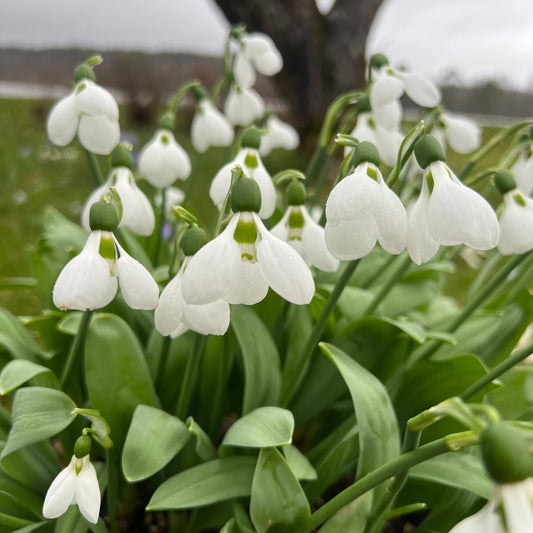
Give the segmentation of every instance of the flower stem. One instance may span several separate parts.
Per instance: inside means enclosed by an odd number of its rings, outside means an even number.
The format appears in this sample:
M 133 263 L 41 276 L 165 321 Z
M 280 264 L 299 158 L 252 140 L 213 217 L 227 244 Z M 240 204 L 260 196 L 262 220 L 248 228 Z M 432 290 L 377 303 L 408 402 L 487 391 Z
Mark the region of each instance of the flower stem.
M 340 276 L 329 297 L 319 318 L 315 324 L 302 351 L 302 355 L 298 360 L 305 361 L 310 358 L 314 351 L 326 325 L 327 321 L 344 289 L 355 271 L 356 268 L 359 263 L 359 258 L 348 263 Z M 299 386 L 303 378 L 303 371 L 304 366 L 299 375 L 288 389 L 286 396 L 281 403 L 287 405 L 292 396 Z
M 118 533 L 117 510 L 117 471 L 114 447 L 106 448 L 106 460 L 108 475 L 107 495 L 108 509 L 111 533 Z
M 185 196 L 183 201 L 183 205 L 186 205 L 190 200 L 191 195 L 193 190 L 194 183 L 199 173 L 200 168 L 202 163 L 203 153 L 196 153 L 193 162 L 191 175 L 188 177 L 187 184 L 185 192 Z
M 200 364 L 206 342 L 207 336 L 197 333 L 196 336 L 193 349 L 193 353 L 188 357 L 182 382 L 177 406 L 176 411 L 176 415 L 179 419 L 184 420 L 188 410 L 191 396 L 196 384 Z
M 92 312 L 92 310 L 86 310 L 83 314 L 78 331 L 72 342 L 71 346 L 64 365 L 60 379 L 60 383 L 63 390 L 67 386 L 73 371 L 83 353 L 85 339 Z
M 84 148 L 84 150 L 90 170 L 96 185 L 98 186 L 102 185 L 105 181 L 95 154 Z
M 164 336 L 161 348 L 160 355 L 157 367 L 156 378 L 155 382 L 156 390 L 160 391 L 162 386 L 163 377 L 164 377 L 169 355 L 171 343 L 172 340 L 170 336 Z
M 162 235 L 165 221 L 166 217 L 166 195 L 167 189 L 162 187 L 161 194 L 161 203 L 159 213 L 158 221 L 156 231 L 156 241 L 153 254 L 152 261 L 153 266 L 157 267 L 159 263 L 159 258 L 161 249 L 162 239 Z
M 384 263 L 373 273 L 371 277 L 359 284 L 359 288 L 364 289 L 371 287 L 375 283 L 377 279 L 379 279 L 388 268 L 390 266 L 395 262 L 397 256 L 390 255 Z
M 511 354 L 508 358 L 491 370 L 485 375 L 469 387 L 460 397 L 462 400 L 467 401 L 475 395 L 494 380 L 522 361 L 533 353 L 533 343 L 531 343 Z
M 175 92 L 173 96 L 169 102 L 167 107 L 169 112 L 173 115 L 176 113 L 179 104 L 187 92 L 192 88 L 201 85 L 200 80 L 191 80 L 182 86 Z

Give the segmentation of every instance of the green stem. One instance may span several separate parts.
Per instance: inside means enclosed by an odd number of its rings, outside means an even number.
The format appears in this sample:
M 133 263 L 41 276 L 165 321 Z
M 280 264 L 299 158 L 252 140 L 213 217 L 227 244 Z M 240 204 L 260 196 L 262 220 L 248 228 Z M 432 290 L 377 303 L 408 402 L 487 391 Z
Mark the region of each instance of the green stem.
M 78 363 L 80 358 L 83 354 L 83 347 L 89 324 L 92 313 L 92 310 L 86 310 L 83 314 L 78 331 L 72 342 L 71 346 L 64 365 L 60 379 L 61 388 L 65 389 L 71 377 L 73 370 Z
M 473 397 L 480 391 L 494 380 L 512 368 L 533 353 L 533 343 L 531 343 L 513 353 L 504 361 L 491 370 L 467 389 L 460 397 L 462 400 L 466 401 Z
M 158 221 L 156 231 L 156 241 L 153 254 L 152 261 L 153 266 L 157 267 L 159 263 L 159 258 L 161 249 L 162 239 L 162 235 L 164 227 L 166 216 L 166 195 L 167 189 L 162 187 L 161 194 L 161 203 L 159 213 Z
M 373 274 L 373 275 L 363 282 L 358 285 L 362 289 L 368 288 L 374 284 L 377 279 L 379 279 L 388 268 L 391 265 L 395 262 L 397 256 L 390 255 L 387 259 Z
M 170 336 L 164 336 L 161 347 L 160 355 L 157 367 L 156 378 L 155 382 L 156 390 L 161 391 L 162 383 L 165 374 L 169 356 L 171 343 L 172 340 Z
M 310 161 L 305 171 L 306 179 L 308 187 L 314 180 L 316 172 L 320 166 L 321 160 L 325 153 L 325 148 L 317 145 L 314 151 Z
M 179 419 L 184 420 L 188 412 L 191 396 L 197 381 L 199 368 L 206 341 L 207 336 L 197 333 L 196 336 L 192 354 L 188 357 L 182 382 L 177 406 L 176 411 L 176 415 Z
M 529 254 L 517 255 L 503 267 L 467 304 L 461 312 L 454 319 L 445 330 L 448 333 L 454 333 L 466 320 L 486 299 Z M 410 362 L 408 360 L 408 367 L 416 362 L 428 359 L 436 352 L 444 341 L 439 339 L 434 339 L 413 352 Z
M 193 190 L 194 183 L 199 173 L 200 168 L 202 163 L 203 153 L 196 153 L 194 157 L 191 174 L 187 180 L 187 184 L 185 192 L 185 196 L 183 201 L 183 205 L 187 205 L 190 200 L 191 195 Z
M 169 102 L 167 107 L 169 112 L 173 115 L 176 113 L 178 105 L 185 95 L 191 88 L 196 87 L 201 85 L 200 80 L 191 80 L 182 86 L 175 92 L 173 96 Z
M 118 533 L 117 510 L 117 471 L 114 447 L 106 448 L 106 460 L 108 475 L 107 495 L 108 509 L 111 533 Z
M 415 450 L 406 453 L 385 464 L 371 472 L 338 494 L 319 508 L 297 529 L 297 533 L 309 533 L 330 518 L 337 512 L 354 500 L 386 480 L 416 465 L 434 457 L 450 451 L 448 443 L 449 436 L 435 441 L 420 447 Z
M 359 263 L 359 259 L 348 263 L 340 276 L 329 297 L 319 318 L 315 324 L 303 349 L 302 355 L 298 360 L 305 361 L 310 358 L 314 351 L 326 325 L 327 321 L 344 289 L 354 273 L 356 268 Z M 301 373 L 294 381 L 286 396 L 286 404 L 288 404 L 291 397 L 299 386 L 303 376 L 303 368 Z
M 98 161 L 95 154 L 84 148 L 84 150 L 90 170 L 94 180 L 97 186 L 99 186 L 103 184 L 105 180 L 100 168 Z

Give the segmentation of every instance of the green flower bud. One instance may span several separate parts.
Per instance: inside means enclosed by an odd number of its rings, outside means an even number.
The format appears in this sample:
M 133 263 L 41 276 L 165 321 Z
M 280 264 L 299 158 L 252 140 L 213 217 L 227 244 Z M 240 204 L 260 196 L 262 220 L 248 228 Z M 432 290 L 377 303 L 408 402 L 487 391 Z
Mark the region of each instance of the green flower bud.
M 512 190 L 516 189 L 516 182 L 512 172 L 504 170 L 499 170 L 494 176 L 494 183 L 499 192 L 503 195 L 508 192 Z
M 158 129 L 165 129 L 170 131 L 174 131 L 173 130 L 175 126 L 175 122 L 174 118 L 171 114 L 165 113 L 167 114 L 162 115 L 159 120 L 157 125 Z
M 287 189 L 287 195 L 288 205 L 292 206 L 296 206 L 303 205 L 307 199 L 307 195 L 305 187 L 301 182 L 292 181 Z
M 355 108 L 357 112 L 357 114 L 367 113 L 371 111 L 371 109 L 370 100 L 368 96 L 361 96 L 357 101 Z
M 241 147 L 246 148 L 259 149 L 261 142 L 261 133 L 258 128 L 252 126 L 246 129 L 243 133 L 241 140 Z
M 432 163 L 436 161 L 446 161 L 446 156 L 442 147 L 435 137 L 429 135 L 425 135 L 416 142 L 414 149 L 415 156 L 419 165 L 423 169 L 427 168 Z
M 235 213 L 242 212 L 259 212 L 261 205 L 261 193 L 258 185 L 252 178 L 241 178 L 236 181 L 232 187 L 230 195 L 231 208 Z
M 375 146 L 371 142 L 363 141 L 358 144 L 352 157 L 352 162 L 356 167 L 360 164 L 364 162 L 368 162 L 372 163 L 376 166 L 379 166 L 380 162 L 379 152 Z
M 96 77 L 94 73 L 93 68 L 86 64 L 87 63 L 82 63 L 76 67 L 74 73 L 74 77 L 75 83 L 77 83 L 84 79 L 88 79 L 94 82 L 96 81 Z
M 196 227 L 191 227 L 186 230 L 183 235 L 180 244 L 182 250 L 185 256 L 192 256 L 201 248 L 207 243 L 207 237 L 205 232 L 202 228 Z
M 76 441 L 74 447 L 74 455 L 78 458 L 82 458 L 89 454 L 91 449 L 92 442 L 92 438 L 88 435 L 81 435 Z
M 126 167 L 130 169 L 132 168 L 132 158 L 130 150 L 121 143 L 119 143 L 113 150 L 111 153 L 111 165 L 113 168 L 120 167 Z
M 519 482 L 533 475 L 533 458 L 529 452 L 528 444 L 521 430 L 514 426 L 509 422 L 499 422 L 488 427 L 481 432 L 481 441 L 480 445 L 483 462 L 488 473 L 497 483 L 502 484 Z
M 101 200 L 91 205 L 89 216 L 89 224 L 92 231 L 100 230 L 104 231 L 113 232 L 117 227 L 119 223 L 119 219 L 117 211 L 114 205 L 103 200 Z
M 388 59 L 384 54 L 380 53 L 376 54 L 374 54 L 370 59 L 370 66 L 374 69 L 379 69 L 389 64 L 389 60 Z

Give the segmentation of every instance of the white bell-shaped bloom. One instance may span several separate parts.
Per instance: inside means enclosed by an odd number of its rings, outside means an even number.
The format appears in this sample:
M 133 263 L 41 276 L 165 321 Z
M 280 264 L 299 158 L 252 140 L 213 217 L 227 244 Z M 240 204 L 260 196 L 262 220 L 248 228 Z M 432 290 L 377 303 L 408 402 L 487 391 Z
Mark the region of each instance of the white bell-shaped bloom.
M 118 227 L 127 227 L 139 235 L 148 236 L 152 234 L 155 224 L 155 218 L 153 209 L 149 201 L 142 191 L 137 187 L 134 177 L 130 169 L 126 167 L 118 167 L 113 169 L 107 182 L 92 193 L 85 205 L 82 214 L 82 225 L 88 231 L 90 231 L 89 220 L 90 209 L 92 205 L 100 200 L 102 196 L 108 193 L 110 188 L 114 187 L 121 201 L 122 207 L 122 216 Z
M 465 117 L 460 117 L 444 112 L 439 116 L 442 127 L 437 127 L 432 133 L 442 145 L 442 139 L 456 152 L 462 154 L 468 154 L 478 149 L 481 145 L 481 129 L 474 121 Z
M 449 533 L 530 533 L 533 529 L 533 480 L 530 478 L 520 482 L 497 485 L 492 496 L 489 501 L 480 511 L 458 523 Z M 502 509 L 506 521 L 501 520 L 500 509 Z
M 217 237 L 205 245 L 193 256 L 184 273 L 181 288 L 184 300 L 188 303 L 199 305 L 217 301 L 221 298 L 230 303 L 251 305 L 260 302 L 266 295 L 269 287 L 289 302 L 301 305 L 309 303 L 314 295 L 315 287 L 311 271 L 299 254 L 289 245 L 272 235 L 266 228 L 257 214 L 252 212 L 241 212 L 235 214 L 224 231 Z
M 87 455 L 81 459 L 73 456 L 68 466 L 59 473 L 53 481 L 46 494 L 43 506 L 43 517 L 51 519 L 57 518 L 65 513 L 70 505 L 77 505 L 81 513 L 90 523 L 97 524 L 99 515 L 101 500 L 99 485 L 95 469 Z
M 504 209 L 500 218 L 500 236 L 498 244 L 498 249 L 503 255 L 514 254 L 521 254 L 533 249 L 533 200 L 525 196 L 516 189 L 506 193 L 504 196 Z
M 225 115 L 220 112 L 214 105 L 211 100 L 204 98 L 199 103 L 192 122 L 191 133 L 191 141 L 194 148 L 197 152 L 202 153 L 212 146 L 228 146 L 233 142 L 234 136 L 234 128 Z
M 326 215 L 325 238 L 327 246 L 334 257 L 343 260 L 357 259 L 366 256 L 378 242 L 387 253 L 398 254 L 405 249 L 407 238 L 407 216 L 403 205 L 397 196 L 386 184 L 379 170 L 372 163 L 360 163 L 351 175 L 346 177 L 336 185 L 330 194 L 326 204 Z
M 265 108 L 264 102 L 260 96 L 255 90 L 251 89 L 242 88 L 237 85 L 233 85 L 230 90 L 224 104 L 224 113 L 233 125 L 248 126 L 263 115 Z
M 522 152 L 514 164 L 512 169 L 517 185 L 518 190 L 524 194 L 529 196 L 533 191 L 533 157 L 530 153 Z
M 328 271 L 335 271 L 339 265 L 339 261 L 330 253 L 325 243 L 324 228 L 322 227 L 313 220 L 305 206 L 289 206 L 278 224 L 271 229 L 271 233 L 276 237 L 291 245 L 302 257 L 309 266 L 313 266 L 321 270 Z
M 189 264 L 191 257 L 186 257 L 177 274 L 168 284 L 161 293 L 155 313 L 155 324 L 158 331 L 163 335 L 169 335 L 174 338 L 189 330 L 205 335 L 222 335 L 228 330 L 230 319 L 230 313 L 229 304 L 221 299 L 216 300 L 210 303 L 197 305 L 186 303 L 181 292 L 183 274 Z
M 276 192 L 271 176 L 266 169 L 257 150 L 252 148 L 241 148 L 234 160 L 222 167 L 215 176 L 210 186 L 209 195 L 216 206 L 220 210 L 229 191 L 231 182 L 231 174 L 232 170 L 236 165 L 240 166 L 247 177 L 251 178 L 258 184 L 261 194 L 261 208 L 259 212 L 259 216 L 265 219 L 270 217 L 275 210 Z
M 156 282 L 146 268 L 126 253 L 116 240 L 112 233 L 98 230 L 91 233 L 83 250 L 64 267 L 55 283 L 53 290 L 53 303 L 60 309 L 71 309 L 80 310 L 95 309 L 103 307 L 110 303 L 115 296 L 118 283 L 125 301 L 131 307 L 137 309 L 152 309 L 156 307 L 159 294 L 159 290 Z M 100 255 L 103 246 L 105 257 Z
M 120 129 L 118 121 L 119 113 L 118 106 L 115 99 L 108 91 L 89 79 L 82 79 L 70 94 L 55 104 L 48 117 L 47 124 L 48 137 L 54 145 L 63 146 L 69 144 L 77 133 L 80 143 L 88 150 L 97 154 L 106 155 L 110 153 L 120 140 Z
M 175 187 L 168 187 L 165 192 L 165 213 L 172 213 L 173 207 L 182 203 L 185 198 L 185 194 L 182 190 Z M 155 194 L 154 202 L 156 206 L 160 207 L 163 199 L 162 190 L 160 190 Z
M 293 150 L 298 147 L 300 139 L 297 130 L 289 124 L 272 115 L 267 118 L 265 127 L 269 134 L 262 136 L 261 143 L 259 151 L 262 156 L 267 156 L 274 148 L 283 148 L 289 150 Z
M 182 147 L 176 141 L 172 132 L 166 129 L 159 129 L 150 141 L 143 148 L 139 157 L 138 168 L 139 174 L 154 186 L 160 188 L 167 187 L 172 184 L 175 180 L 185 180 L 190 175 L 191 169 L 191 165 L 189 157 Z
M 424 181 L 431 175 L 433 182 L 433 189 L 428 199 L 429 189 L 423 187 L 419 198 L 409 215 L 408 251 L 413 260 L 417 265 L 430 259 L 438 249 L 435 244 L 450 246 L 464 244 L 479 250 L 493 249 L 499 242 L 499 226 L 497 218 L 491 206 L 481 195 L 462 184 L 445 163 L 441 161 L 434 161 L 424 171 Z

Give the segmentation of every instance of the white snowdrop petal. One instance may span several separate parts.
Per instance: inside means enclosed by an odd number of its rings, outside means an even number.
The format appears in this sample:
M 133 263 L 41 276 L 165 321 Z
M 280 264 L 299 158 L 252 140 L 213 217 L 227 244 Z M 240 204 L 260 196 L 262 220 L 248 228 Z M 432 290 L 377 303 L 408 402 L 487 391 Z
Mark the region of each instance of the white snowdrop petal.
M 57 475 L 50 486 L 46 494 L 43 506 L 43 516 L 49 519 L 53 519 L 58 517 L 65 513 L 72 502 L 76 481 L 76 458 L 73 456 L 68 466 Z
M 181 291 L 181 281 L 182 275 L 181 270 L 167 285 L 163 290 L 159 298 L 158 304 L 155 310 L 155 325 L 157 330 L 163 335 L 170 335 L 178 327 L 181 322 L 185 306 Z
M 417 74 L 410 73 L 408 74 L 402 74 L 403 81 L 405 86 L 405 91 L 409 98 L 422 107 L 431 108 L 435 107 L 441 103 L 441 92 L 435 85 L 426 78 Z
M 90 213 L 90 209 L 92 205 L 100 200 L 102 196 L 109 192 L 109 179 L 105 184 L 99 187 L 90 195 L 85 204 L 82 213 L 81 221 L 82 225 L 87 231 L 91 231 L 89 221 Z
M 129 306 L 134 309 L 143 309 L 148 310 L 155 309 L 157 305 L 159 294 L 159 288 L 152 276 L 144 266 L 121 249 L 119 258 L 116 263 L 117 267 L 119 283 L 124 299 Z
M 528 157 L 522 153 L 514 164 L 512 168 L 517 185 L 517 189 L 525 195 L 530 195 L 533 191 L 533 157 Z
M 257 71 L 266 76 L 272 76 L 280 72 L 283 66 L 283 61 L 282 57 L 280 53 L 277 49 L 273 49 L 259 56 L 253 60 L 253 64 Z
M 83 115 L 80 120 L 78 131 L 78 137 L 80 142 L 87 150 L 100 155 L 109 155 L 113 149 L 120 141 L 120 129 L 118 121 L 111 120 L 106 115 L 99 115 L 91 116 Z
M 244 51 L 248 58 L 255 59 L 274 50 L 277 50 L 273 41 L 268 35 L 260 32 L 253 32 L 243 36 Z
M 287 225 L 291 210 L 287 209 L 280 220 L 275 226 L 270 229 L 270 233 L 282 241 L 287 242 L 288 234 L 288 229 Z
M 186 305 L 183 320 L 185 326 L 194 331 L 203 335 L 223 335 L 228 329 L 230 321 L 230 310 L 228 302 L 218 300 L 214 302 L 202 305 Z
M 404 250 L 407 244 L 408 225 L 407 216 L 404 206 L 396 194 L 383 182 L 380 185 L 383 191 L 382 198 L 382 203 L 378 214 L 376 212 L 376 220 L 379 232 L 378 240 L 383 249 L 387 252 L 393 254 L 399 254 Z
M 327 247 L 325 241 L 325 234 L 324 229 L 312 220 L 304 206 L 301 209 L 305 224 L 302 233 L 302 256 L 307 263 L 323 271 L 332 272 L 338 268 L 339 262 L 330 252 Z
M 350 134 L 360 141 L 366 141 L 376 145 L 375 132 L 375 128 L 373 125 L 373 119 L 370 113 L 363 113 L 358 116 L 355 128 Z
M 521 254 L 533 249 L 533 200 L 523 196 L 522 199 L 526 205 L 522 206 L 517 204 L 513 197 L 518 192 L 512 191 L 504 195 L 504 209 L 500 219 L 500 235 L 498 245 L 499 252 L 505 255 L 512 254 Z
M 370 102 L 373 111 L 400 98 L 404 91 L 404 83 L 398 77 L 387 74 L 382 75 L 372 85 L 370 89 Z
M 533 530 L 533 510 L 530 493 L 528 495 L 527 485 L 528 479 L 523 482 L 501 485 L 500 490 L 505 516 L 507 527 L 509 533 L 531 533 Z
M 490 502 L 479 511 L 473 515 L 463 520 L 451 529 L 449 533 L 476 533 L 480 532 L 485 533 L 503 533 L 504 531 L 501 521 L 498 515 L 495 511 L 493 502 Z
M 258 166 L 254 169 L 250 169 L 249 172 L 251 176 L 259 186 L 261 194 L 261 207 L 259 212 L 259 216 L 264 219 L 269 218 L 274 213 L 276 200 L 276 191 L 270 175 L 264 166 L 258 155 L 258 161 L 257 159 Z M 247 171 L 247 166 L 244 170 Z
M 462 154 L 468 154 L 479 148 L 481 144 L 481 130 L 478 125 L 474 122 L 465 118 L 454 117 L 443 113 L 441 119 L 445 126 L 445 136 L 450 147 L 456 152 Z
M 260 269 L 269 286 L 277 293 L 289 302 L 299 305 L 308 304 L 313 297 L 315 290 L 314 280 L 309 268 L 301 257 L 291 246 L 269 234 L 266 228 L 261 232 L 261 240 L 257 246 L 257 256 Z
M 231 172 L 235 165 L 240 164 L 237 160 L 235 160 L 225 165 L 218 171 L 210 185 L 209 195 L 216 207 L 220 210 L 227 195 L 228 194 L 231 182 Z
M 64 146 L 71 142 L 77 132 L 79 121 L 79 117 L 75 105 L 75 94 L 71 94 L 57 102 L 51 110 L 47 120 L 47 131 L 48 137 L 52 143 L 58 146 Z
M 376 128 L 374 133 L 375 137 L 375 141 L 374 143 L 379 152 L 381 160 L 387 165 L 392 167 L 396 164 L 399 150 L 404 137 L 397 131 L 384 129 L 378 125 Z
M 340 260 L 350 260 L 362 258 L 368 254 L 374 247 L 376 243 L 378 234 L 378 229 L 374 217 L 370 215 L 356 219 L 344 219 L 333 222 L 328 220 L 325 227 L 325 240 L 327 247 L 333 256 Z
M 103 115 L 114 122 L 118 122 L 119 115 L 119 111 L 117 103 L 111 93 L 91 80 L 83 80 L 75 87 L 75 101 L 76 107 L 79 113 L 85 115 Z
M 259 151 L 262 156 L 268 154 L 273 148 L 283 148 L 289 150 L 295 149 L 299 143 L 299 136 L 296 130 L 290 125 L 272 116 L 267 120 L 266 129 L 270 132 L 269 135 L 262 135 L 260 149 Z
M 234 136 L 234 131 L 233 127 L 229 121 L 213 104 L 210 100 L 204 99 L 199 105 L 192 122 L 191 131 L 191 142 L 196 151 L 203 153 L 211 146 L 228 146 L 233 142 Z
M 189 327 L 187 326 L 182 322 L 180 322 L 178 326 L 176 328 L 171 334 L 171 338 L 173 339 L 178 337 L 189 330 Z
M 76 502 L 82 515 L 90 522 L 94 524 L 98 522 L 101 500 L 100 492 L 96 472 L 94 467 L 89 460 L 89 456 L 83 457 L 83 466 L 76 479 L 75 490 L 74 494 Z
M 381 106 L 373 108 L 373 116 L 375 123 L 383 128 L 391 130 L 398 130 L 402 119 L 403 110 L 399 100 L 395 100 Z
M 233 66 L 233 72 L 236 83 L 242 88 L 247 89 L 253 86 L 256 80 L 256 74 L 254 69 L 250 61 L 246 57 L 243 53 L 237 53 Z
M 230 91 L 224 105 L 224 113 L 233 125 L 247 126 L 255 120 L 263 115 L 264 111 L 264 102 L 256 91 L 252 89 L 243 89 L 233 86 Z
M 268 284 L 263 275 L 257 262 L 242 260 L 240 266 L 240 274 L 238 282 L 234 284 L 230 291 L 224 295 L 224 300 L 231 304 L 238 304 L 253 305 L 263 300 L 268 292 Z

